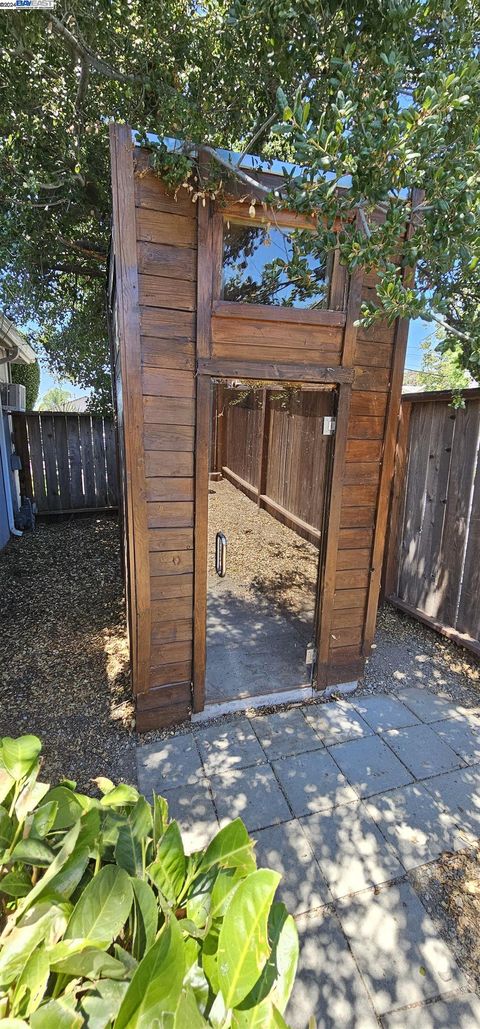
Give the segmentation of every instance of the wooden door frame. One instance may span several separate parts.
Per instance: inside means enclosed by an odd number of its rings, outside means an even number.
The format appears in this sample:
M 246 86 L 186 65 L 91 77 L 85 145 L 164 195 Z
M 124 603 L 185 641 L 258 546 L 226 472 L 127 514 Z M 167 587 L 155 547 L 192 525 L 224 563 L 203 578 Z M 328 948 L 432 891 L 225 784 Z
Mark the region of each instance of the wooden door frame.
M 317 688 L 325 687 L 336 569 L 340 523 L 341 489 L 352 384 L 354 376 L 353 369 L 342 367 L 323 368 L 317 367 L 262 364 L 239 360 L 235 362 L 205 359 L 198 361 L 197 378 L 195 461 L 194 570 L 194 601 L 192 706 L 195 713 L 203 711 L 205 704 L 208 538 L 208 485 L 211 406 L 211 383 L 214 378 L 237 378 L 269 382 L 296 381 L 303 388 L 335 385 L 337 393 L 336 427 L 326 502 L 324 508 L 327 531 L 325 545 L 318 555 L 323 565 L 317 578 L 316 606 L 317 616 L 317 665 L 316 682 Z

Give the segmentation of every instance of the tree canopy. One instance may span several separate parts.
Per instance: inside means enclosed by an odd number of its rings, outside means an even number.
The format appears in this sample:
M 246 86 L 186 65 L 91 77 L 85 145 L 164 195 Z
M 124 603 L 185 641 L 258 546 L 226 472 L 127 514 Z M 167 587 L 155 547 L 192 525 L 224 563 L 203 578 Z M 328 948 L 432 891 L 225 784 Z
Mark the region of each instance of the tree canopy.
M 0 304 L 17 323 L 35 319 L 53 371 L 93 390 L 98 404 L 104 404 L 108 389 L 108 353 L 104 297 L 110 226 L 108 120 L 125 120 L 140 131 L 184 140 L 182 152 L 174 159 L 160 146 L 155 155 L 156 166 L 174 182 L 184 181 L 196 168 L 196 144 L 245 151 L 296 163 L 298 170 L 286 174 L 281 199 L 299 212 L 321 208 L 327 219 L 311 237 L 311 245 L 324 250 L 338 247 L 347 266 L 379 267 L 379 284 L 366 317 L 420 316 L 446 325 L 442 348 L 460 348 L 460 361 L 478 379 L 480 362 L 479 227 L 480 135 L 479 0 L 262 0 L 206 0 L 201 5 L 185 0 L 166 0 L 161 4 L 120 0 L 61 0 L 54 11 L 2 12 L 0 32 L 4 55 L 0 72 L 4 82 L 0 137 Z M 213 175 L 197 182 L 197 192 L 220 191 L 226 169 L 213 158 Z M 424 191 L 414 206 L 415 233 L 405 239 L 411 189 Z M 415 283 L 405 284 L 399 265 L 417 264 Z M 340 236 L 333 229 L 337 213 L 347 218 Z M 373 214 L 383 211 L 383 225 Z M 347 180 L 348 191 L 337 190 Z

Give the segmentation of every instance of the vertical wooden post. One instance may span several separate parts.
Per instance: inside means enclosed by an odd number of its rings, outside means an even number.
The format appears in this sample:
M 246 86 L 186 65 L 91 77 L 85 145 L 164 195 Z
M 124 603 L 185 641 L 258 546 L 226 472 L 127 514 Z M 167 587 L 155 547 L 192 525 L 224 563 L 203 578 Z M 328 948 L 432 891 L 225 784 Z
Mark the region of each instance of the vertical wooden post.
M 411 402 L 402 402 L 400 409 L 391 500 L 389 522 L 387 536 L 385 543 L 385 557 L 383 571 L 383 592 L 386 598 L 397 594 L 399 559 L 399 549 L 401 534 L 402 515 L 404 507 L 404 498 L 406 483 L 406 473 L 408 464 L 409 434 L 410 417 L 412 406 Z
M 132 626 L 135 633 L 132 649 L 132 675 L 134 692 L 138 694 L 148 690 L 150 677 L 151 627 L 149 551 L 144 451 L 143 442 L 143 406 L 140 337 L 139 291 L 138 282 L 132 129 L 125 125 L 111 124 L 110 131 L 114 224 L 122 229 L 114 234 L 114 245 L 118 317 L 117 325 L 123 381 L 129 384 L 123 395 L 124 415 L 124 451 L 127 503 L 128 549 L 130 568 Z
M 265 387 L 262 391 L 262 408 L 260 430 L 260 439 L 257 478 L 257 491 L 258 489 L 257 502 L 259 508 L 261 505 L 261 497 L 266 494 L 268 466 L 269 435 L 270 431 L 270 406 L 268 390 Z
M 397 320 L 395 332 L 390 387 L 384 433 L 384 445 L 372 558 L 372 566 L 366 611 L 363 652 L 365 657 L 370 653 L 375 629 L 382 565 L 390 489 L 397 435 L 397 428 L 409 326 L 409 322 L 406 318 Z M 412 189 L 411 207 L 412 211 L 422 202 L 423 190 Z M 406 285 L 413 280 L 414 269 L 405 267 L 403 273 L 403 280 Z M 405 232 L 408 240 L 414 232 L 415 220 L 411 218 Z
M 330 637 L 336 574 L 342 498 L 342 489 L 351 395 L 351 384 L 341 384 L 339 387 L 333 462 L 330 486 L 330 504 L 327 525 L 327 536 L 323 580 L 319 575 L 319 588 L 322 594 L 317 599 L 320 609 L 317 644 L 318 659 L 317 664 L 317 689 L 326 686 L 326 675 L 330 644 Z
M 208 477 L 211 381 L 208 375 L 199 375 L 197 379 L 195 462 L 195 504 L 194 527 L 194 635 L 193 662 L 193 711 L 198 712 L 203 710 L 205 703 L 206 637 L 208 549 Z

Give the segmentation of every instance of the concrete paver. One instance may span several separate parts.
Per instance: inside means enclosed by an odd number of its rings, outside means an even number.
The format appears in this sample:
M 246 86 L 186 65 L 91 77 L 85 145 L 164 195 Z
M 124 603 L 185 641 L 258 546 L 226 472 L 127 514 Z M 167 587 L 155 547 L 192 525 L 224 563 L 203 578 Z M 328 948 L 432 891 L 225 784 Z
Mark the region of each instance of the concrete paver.
M 456 835 L 456 828 L 454 820 L 428 792 L 421 783 L 414 783 L 372 798 L 366 805 L 367 810 L 395 851 L 406 871 L 435 859 L 446 849 L 453 849 Z
M 259 715 L 251 719 L 252 727 L 258 738 L 269 760 L 283 757 L 310 750 L 323 748 L 323 744 L 313 727 L 306 720 L 300 708 L 293 708 L 288 710 L 266 715 Z
M 449 717 L 455 713 L 455 706 L 446 698 L 444 698 L 426 688 L 417 686 L 409 686 L 396 692 L 397 698 L 409 708 L 423 722 L 429 723 Z
M 404 874 L 404 869 L 363 804 L 358 801 L 352 804 L 340 806 L 331 811 L 320 812 L 302 819 L 301 824 L 312 845 L 313 852 L 334 897 L 339 898 L 388 881 Z
M 382 732 L 387 730 L 415 724 L 419 721 L 416 715 L 397 698 L 388 694 L 377 694 L 352 700 L 355 709 L 375 732 Z
M 379 736 L 373 736 L 339 744 L 331 748 L 330 752 L 359 797 L 367 797 L 408 783 L 412 778 L 408 771 Z
M 294 815 L 298 817 L 354 800 L 356 794 L 328 752 L 323 749 L 289 757 L 273 762 L 273 767 L 287 797 Z
M 265 754 L 247 718 L 243 718 L 230 723 L 215 725 L 195 732 L 195 739 L 202 759 L 205 775 L 214 775 L 235 768 L 242 768 L 265 762 Z
M 447 991 L 465 987 L 465 980 L 447 946 L 440 938 L 431 920 L 413 889 L 407 881 L 381 888 L 377 893 L 366 891 L 337 904 L 339 919 L 378 1015 L 382 1015 L 397 1007 L 427 1000 Z
M 233 769 L 211 777 L 210 781 L 214 801 L 221 825 L 237 817 L 241 818 L 250 832 L 291 819 L 291 813 L 273 771 L 268 763 L 244 769 Z
M 440 737 L 430 726 L 420 724 L 400 729 L 390 730 L 384 734 L 384 738 L 393 751 L 403 762 L 415 778 L 421 779 L 450 771 L 462 765 L 462 760 Z
M 315 859 L 311 844 L 297 819 L 266 828 L 253 834 L 256 844 L 255 850 L 258 867 L 268 867 L 279 871 L 283 876 L 278 893 L 278 898 L 284 902 L 289 912 L 295 915 L 316 909 L 331 901 L 331 894 Z
M 307 706 L 303 709 L 306 719 L 313 727 L 326 746 L 339 742 L 355 739 L 372 733 L 371 727 L 367 724 L 350 703 L 327 703 L 327 704 Z

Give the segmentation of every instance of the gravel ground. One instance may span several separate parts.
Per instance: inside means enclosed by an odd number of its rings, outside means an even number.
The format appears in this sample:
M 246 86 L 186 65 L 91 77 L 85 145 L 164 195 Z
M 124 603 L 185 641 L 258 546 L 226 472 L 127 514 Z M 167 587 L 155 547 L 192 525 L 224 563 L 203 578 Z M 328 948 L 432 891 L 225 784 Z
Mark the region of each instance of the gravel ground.
M 81 789 L 89 789 L 89 780 L 98 775 L 135 782 L 133 707 L 130 697 L 128 654 L 117 520 L 103 517 L 39 524 L 36 532 L 13 540 L 0 555 L 0 620 L 0 685 L 1 691 L 0 736 L 35 732 L 43 740 L 45 763 L 43 775 L 53 781 L 63 777 L 74 778 Z
M 445 852 L 439 860 L 420 867 L 409 873 L 410 880 L 432 918 L 440 934 L 451 948 L 472 989 L 480 994 L 480 850 L 478 847 L 453 853 Z
M 271 611 L 275 609 L 281 614 L 313 615 L 315 602 L 318 559 L 318 549 L 262 509 L 225 479 L 209 483 L 209 554 L 214 554 L 216 532 L 223 531 L 227 538 L 227 568 L 228 580 L 239 597 L 251 595 L 256 602 L 265 603 Z M 210 564 L 209 569 L 209 588 L 215 591 L 219 579 Z

